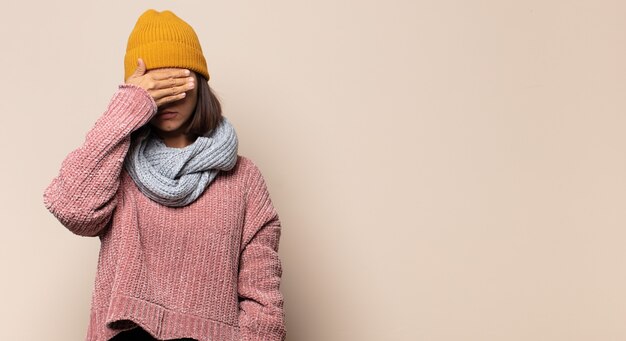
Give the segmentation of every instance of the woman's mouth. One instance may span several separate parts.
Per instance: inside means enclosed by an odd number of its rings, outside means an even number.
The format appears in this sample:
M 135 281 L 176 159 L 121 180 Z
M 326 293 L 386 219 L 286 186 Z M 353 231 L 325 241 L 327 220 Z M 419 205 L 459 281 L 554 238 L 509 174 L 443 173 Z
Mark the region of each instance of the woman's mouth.
M 164 111 L 162 112 L 157 114 L 156 116 L 160 119 L 170 119 L 176 116 L 177 114 L 177 112 L 173 111 Z

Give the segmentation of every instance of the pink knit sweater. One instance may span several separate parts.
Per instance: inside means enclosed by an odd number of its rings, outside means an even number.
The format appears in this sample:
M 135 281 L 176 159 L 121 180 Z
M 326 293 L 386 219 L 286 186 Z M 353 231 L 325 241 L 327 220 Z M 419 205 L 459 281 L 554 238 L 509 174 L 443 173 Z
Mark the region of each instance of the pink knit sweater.
M 157 104 L 145 89 L 131 84 L 120 84 L 106 110 L 87 134 L 84 143 L 66 156 L 57 175 L 47 187 L 43 195 L 44 204 L 60 223 L 76 235 L 99 237 L 101 244 L 91 305 L 90 319 L 86 341 L 105 341 L 124 330 L 140 326 L 159 340 L 189 337 L 202 341 L 231 340 L 285 340 L 283 297 L 279 289 L 282 272 L 278 251 L 281 223 L 272 203 L 263 177 L 258 167 L 248 158 L 238 155 L 237 163 L 232 170 L 220 173 L 197 200 L 186 206 L 177 208 L 160 205 L 142 194 L 123 167 L 123 162 L 130 145 L 130 133 L 148 122 L 157 111 Z

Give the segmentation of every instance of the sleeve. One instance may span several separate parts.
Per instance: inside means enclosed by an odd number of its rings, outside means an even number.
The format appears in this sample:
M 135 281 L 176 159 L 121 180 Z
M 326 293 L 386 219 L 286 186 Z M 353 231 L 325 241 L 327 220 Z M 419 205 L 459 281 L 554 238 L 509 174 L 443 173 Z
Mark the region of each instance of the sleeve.
M 157 109 L 156 102 L 146 90 L 133 84 L 120 84 L 112 97 L 106 109 L 87 133 L 81 146 L 70 152 L 63 160 L 58 174 L 44 190 L 43 201 L 46 208 L 68 229 L 74 234 L 82 236 L 96 236 L 102 233 L 109 222 L 117 202 L 116 195 L 119 184 L 119 178 L 125 157 L 130 145 L 130 134 L 149 121 Z
M 284 322 L 283 297 L 280 291 L 280 284 L 282 273 L 281 261 L 278 253 L 279 241 L 281 233 L 281 223 L 278 215 L 272 203 L 264 180 L 257 167 L 253 166 L 254 170 L 251 175 L 246 198 L 246 208 L 242 248 L 240 259 L 238 282 L 239 308 L 239 325 L 243 341 L 284 341 L 286 334 Z

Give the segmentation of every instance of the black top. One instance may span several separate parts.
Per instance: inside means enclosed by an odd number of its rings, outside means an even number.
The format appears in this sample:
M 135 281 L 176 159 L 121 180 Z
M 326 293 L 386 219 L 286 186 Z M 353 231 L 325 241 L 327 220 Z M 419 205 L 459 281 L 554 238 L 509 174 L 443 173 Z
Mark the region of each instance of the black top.
M 121 332 L 108 341 L 160 341 L 155 338 L 142 328 L 138 326 L 132 329 Z M 192 338 L 180 338 L 178 339 L 168 339 L 174 341 L 198 341 Z

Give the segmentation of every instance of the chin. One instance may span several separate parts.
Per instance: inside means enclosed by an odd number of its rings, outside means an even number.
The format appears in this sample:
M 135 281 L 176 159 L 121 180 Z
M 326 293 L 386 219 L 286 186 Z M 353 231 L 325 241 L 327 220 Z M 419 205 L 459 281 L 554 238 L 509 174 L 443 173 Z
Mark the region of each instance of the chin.
M 164 127 L 158 126 L 154 126 L 152 127 L 160 131 L 167 132 L 171 132 L 175 131 L 180 130 L 180 126 L 176 126 L 174 127 L 170 126 Z

